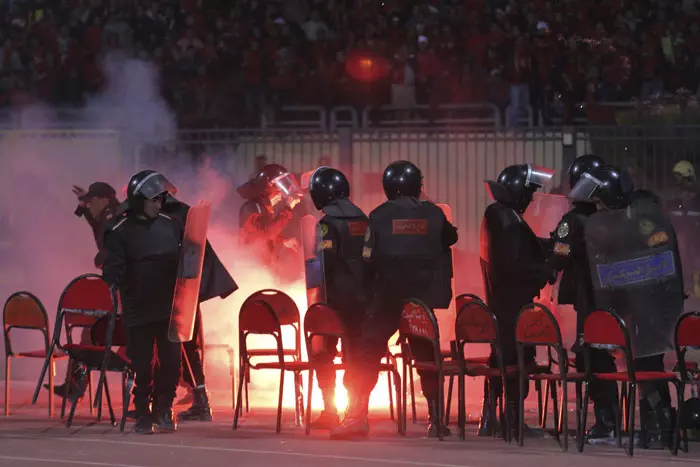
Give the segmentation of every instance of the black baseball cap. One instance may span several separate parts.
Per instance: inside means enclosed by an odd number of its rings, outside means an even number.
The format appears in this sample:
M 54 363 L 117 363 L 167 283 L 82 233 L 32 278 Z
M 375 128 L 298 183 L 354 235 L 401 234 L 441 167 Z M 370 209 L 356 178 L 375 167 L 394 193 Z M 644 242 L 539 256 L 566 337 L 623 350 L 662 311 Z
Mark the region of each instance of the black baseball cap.
M 82 201 L 87 201 L 93 198 L 107 198 L 112 199 L 116 197 L 116 191 L 112 186 L 107 183 L 103 182 L 95 182 L 89 186 L 87 193 L 78 199 Z

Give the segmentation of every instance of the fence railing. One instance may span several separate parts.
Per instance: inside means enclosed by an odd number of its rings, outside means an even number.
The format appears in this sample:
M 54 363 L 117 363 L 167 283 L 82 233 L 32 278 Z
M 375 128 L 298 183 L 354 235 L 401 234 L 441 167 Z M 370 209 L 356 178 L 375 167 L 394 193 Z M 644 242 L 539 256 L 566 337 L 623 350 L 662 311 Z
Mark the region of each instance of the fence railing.
M 285 106 L 261 112 L 259 130 L 282 129 L 334 131 L 340 128 L 364 129 L 381 128 L 415 128 L 422 127 L 460 129 L 498 130 L 502 128 L 530 128 L 564 124 L 564 106 L 558 102 L 549 104 L 545 109 L 521 106 L 517 110 L 510 106 L 502 108 L 490 103 L 473 103 L 430 105 L 417 105 L 406 107 L 387 106 L 359 108 L 344 106 L 328 108 L 320 106 Z M 72 108 L 34 108 L 23 111 L 0 110 L 0 128 L 47 128 L 68 127 L 77 128 L 97 125 L 94 115 L 105 116 L 98 121 L 110 121 L 109 115 L 114 113 L 114 109 L 92 107 L 88 110 Z M 582 102 L 570 109 L 569 123 L 576 126 L 588 124 L 586 107 Z M 621 109 L 632 108 L 634 104 L 629 102 L 611 102 L 596 104 L 601 109 Z

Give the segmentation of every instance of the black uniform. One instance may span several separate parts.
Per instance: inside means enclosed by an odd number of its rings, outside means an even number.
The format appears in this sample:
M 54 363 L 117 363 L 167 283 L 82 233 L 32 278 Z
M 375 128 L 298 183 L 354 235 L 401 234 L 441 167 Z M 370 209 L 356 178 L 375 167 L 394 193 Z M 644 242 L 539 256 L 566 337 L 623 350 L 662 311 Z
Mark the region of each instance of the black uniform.
M 481 265 L 487 304 L 498 319 L 503 362 L 505 366 L 517 365 L 517 353 L 515 343 L 515 327 L 518 314 L 522 306 L 531 303 L 552 276 L 552 269 L 546 263 L 546 254 L 539 239 L 515 210 L 507 205 L 497 201 L 487 207 L 481 225 Z M 514 403 L 518 400 L 519 388 L 517 379 L 512 379 L 508 389 L 508 400 Z M 525 365 L 534 364 L 535 350 L 531 347 L 525 347 Z M 497 395 L 501 393 L 501 380 L 493 377 L 490 381 Z M 496 367 L 495 353 L 489 358 L 492 366 Z M 528 387 L 523 397 L 527 397 Z
M 590 267 L 586 250 L 585 229 L 586 218 L 598 210 L 594 203 L 575 203 L 574 208 L 563 217 L 552 236 L 555 242 L 550 264 L 558 271 L 562 271 L 558 303 L 572 305 L 577 313 L 577 336 L 583 335 L 583 325 L 588 314 L 596 309 Z M 614 409 L 617 403 L 617 383 L 593 379 L 589 386 L 589 394 L 594 404 L 596 423 L 586 436 L 591 438 L 608 437 L 615 426 L 615 414 Z M 590 358 L 591 370 L 596 373 L 616 372 L 615 359 L 607 350 L 591 347 Z M 577 372 L 585 372 L 584 358 L 580 346 L 580 336 L 574 346 Z
M 321 244 L 316 249 L 323 255 L 324 275 L 326 291 L 326 300 L 331 307 L 339 313 L 348 333 L 343 352 L 344 361 L 349 365 L 352 360 L 353 346 L 361 332 L 364 314 L 367 303 L 367 291 L 363 276 L 362 253 L 364 238 L 368 223 L 368 217 L 347 198 L 334 201 L 321 209 L 325 216 L 319 221 L 320 237 Z M 325 351 L 313 357 L 321 364 L 316 367 L 319 387 L 324 395 L 324 400 L 335 392 L 335 372 L 331 364 L 336 355 L 337 339 L 326 338 L 324 343 Z M 353 386 L 349 379 L 353 374 L 346 374 L 344 384 L 349 391 Z M 326 400 L 327 411 L 332 401 Z
M 456 229 L 446 218 L 442 210 L 433 203 L 405 196 L 384 203 L 370 213 L 363 253 L 369 275 L 374 278 L 374 296 L 368 312 L 368 320 L 362 337 L 363 343 L 355 354 L 358 362 L 362 362 L 363 370 L 353 378 L 357 393 L 369 395 L 376 384 L 381 358 L 387 353 L 387 341 L 397 330 L 404 301 L 410 298 L 420 299 L 432 309 L 447 308 L 452 297 L 451 284 L 452 272 L 449 259 L 450 247 L 456 243 L 458 238 Z M 423 392 L 428 401 L 436 403 L 438 395 L 437 374 L 419 371 Z M 416 359 L 432 359 L 432 348 L 422 340 L 411 344 Z

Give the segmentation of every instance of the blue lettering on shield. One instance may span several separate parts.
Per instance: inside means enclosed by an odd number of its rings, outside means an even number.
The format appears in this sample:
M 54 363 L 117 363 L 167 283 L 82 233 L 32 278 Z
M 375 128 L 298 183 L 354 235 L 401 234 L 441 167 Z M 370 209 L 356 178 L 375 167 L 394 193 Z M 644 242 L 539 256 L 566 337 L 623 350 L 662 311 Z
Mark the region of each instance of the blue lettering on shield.
M 672 250 L 660 253 L 654 254 L 641 258 L 613 263 L 597 265 L 597 270 L 601 288 L 609 288 L 622 287 L 630 285 L 656 281 L 676 274 L 674 258 Z

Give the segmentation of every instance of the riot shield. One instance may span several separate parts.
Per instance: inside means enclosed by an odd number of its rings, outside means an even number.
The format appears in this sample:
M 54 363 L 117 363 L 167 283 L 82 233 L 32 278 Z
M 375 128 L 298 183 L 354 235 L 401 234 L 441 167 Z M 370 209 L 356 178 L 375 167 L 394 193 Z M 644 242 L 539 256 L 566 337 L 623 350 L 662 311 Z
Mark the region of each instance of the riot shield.
M 173 301 L 168 333 L 168 337 L 171 342 L 187 342 L 192 339 L 198 303 L 203 264 L 211 207 L 210 202 L 200 202 L 198 205 L 189 209 L 186 216 L 185 228 L 178 267 L 178 274 Z
M 556 230 L 557 226 L 564 214 L 568 212 L 571 208 L 568 198 L 561 195 L 554 195 L 535 192 L 532 201 L 524 213 L 523 218 L 537 237 L 550 239 L 550 234 Z
M 450 343 L 454 338 L 454 326 L 450 323 L 454 323 L 456 318 L 455 289 L 454 258 L 454 254 L 453 249 L 450 249 L 450 253 L 447 259 L 449 261 L 452 272 L 451 286 L 452 290 L 452 298 L 448 307 L 447 310 L 436 310 L 439 314 L 439 323 L 443 323 L 440 330 L 441 344 L 444 348 L 449 348 Z M 452 214 L 450 206 L 446 204 L 436 204 L 443 212 L 448 221 L 452 223 Z
M 535 192 L 532 201 L 523 215 L 523 218 L 538 238 L 550 239 L 551 233 L 555 231 L 562 218 L 571 208 L 570 203 L 567 197 L 560 195 L 547 194 Z M 558 304 L 559 280 L 554 284 L 547 283 L 542 289 L 534 301 L 543 305 L 550 309 L 556 318 L 562 330 L 565 345 L 573 344 L 575 337 L 575 323 L 575 316 L 573 307 Z
M 321 233 L 319 228 L 317 219 L 311 215 L 306 215 L 301 219 L 301 223 L 303 246 L 307 300 L 307 307 L 319 302 L 326 302 L 325 276 L 323 265 L 323 257 L 321 249 Z
M 635 357 L 643 357 L 660 354 L 672 349 L 674 328 L 678 318 L 682 313 L 684 301 L 676 238 L 670 221 L 664 217 L 657 205 L 650 203 L 640 203 L 627 209 L 611 211 L 601 211 L 589 217 L 586 222 L 585 233 L 597 308 L 611 308 L 622 317 L 628 328 Z

